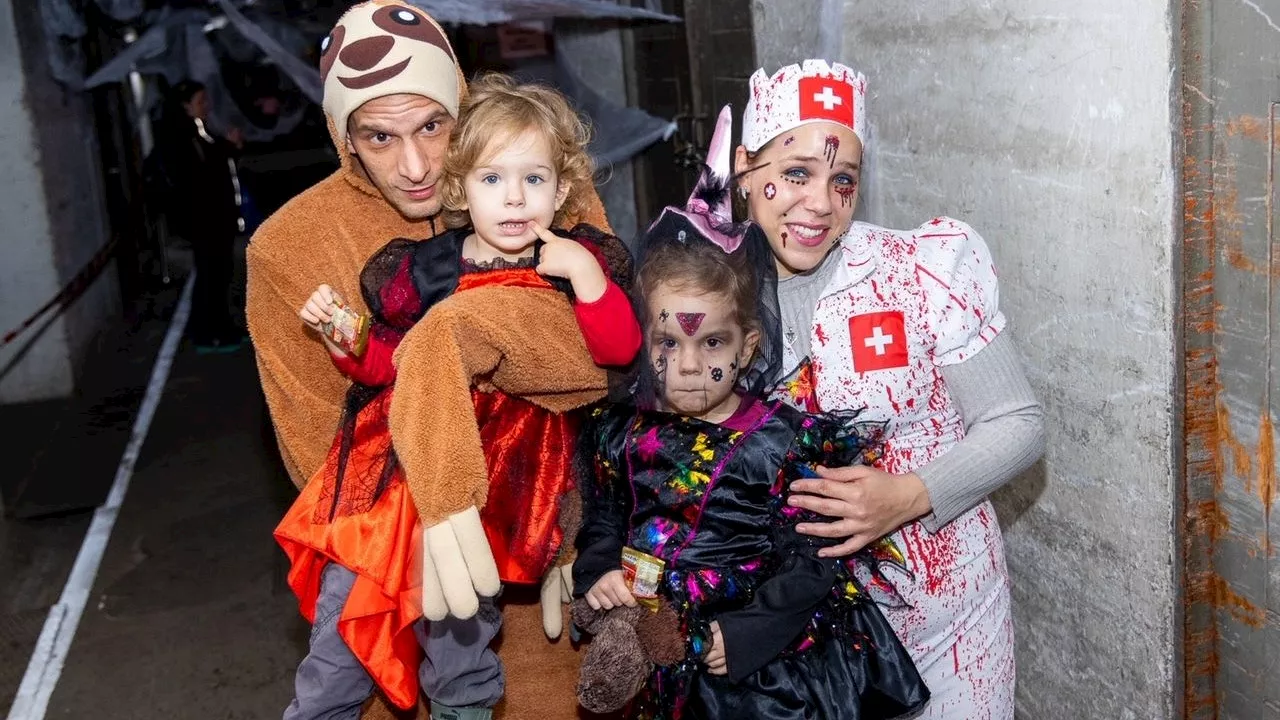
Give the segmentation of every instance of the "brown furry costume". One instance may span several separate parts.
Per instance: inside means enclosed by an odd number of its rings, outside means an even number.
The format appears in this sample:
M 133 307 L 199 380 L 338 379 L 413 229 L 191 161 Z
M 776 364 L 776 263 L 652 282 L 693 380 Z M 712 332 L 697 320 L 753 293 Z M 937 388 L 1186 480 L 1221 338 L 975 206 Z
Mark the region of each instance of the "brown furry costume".
M 330 284 L 348 303 L 365 312 L 358 281 L 363 267 L 373 253 L 393 238 L 429 238 L 445 228 L 438 218 L 411 222 L 401 216 L 357 168 L 330 122 L 342 168 L 292 200 L 265 222 L 249 244 L 247 315 L 261 377 L 285 465 L 299 488 L 322 466 L 340 419 L 348 380 L 333 367 L 317 337 L 297 318 L 297 311 L 319 284 Z M 566 362 L 562 348 L 583 346 L 572 309 L 566 304 L 536 309 L 536 333 L 531 333 L 533 306 L 516 319 L 501 293 L 475 293 L 456 309 L 460 317 L 509 320 L 483 324 L 490 345 L 468 344 L 475 336 L 452 334 L 457 351 L 440 358 L 436 345 L 451 334 L 438 323 L 423 323 L 404 338 L 397 354 L 398 387 L 391 417 L 393 436 L 416 439 L 396 444 L 410 488 L 425 517 L 462 508 L 483 497 L 487 479 L 477 437 L 473 443 L 474 415 L 464 384 L 472 371 L 492 369 L 494 385 L 555 410 L 566 410 L 604 395 L 606 374 L 591 364 Z M 499 652 L 506 666 L 507 690 L 497 716 L 508 720 L 574 717 L 578 710 L 574 691 L 580 658 L 566 640 L 549 643 L 543 632 L 536 588 L 506 592 L 504 626 Z M 582 221 L 608 230 L 603 208 L 593 188 L 580 189 L 590 195 L 587 213 L 558 220 L 568 226 Z M 365 717 L 396 717 L 389 706 L 375 697 Z M 453 404 L 441 405 L 441 373 L 452 377 Z M 485 349 L 495 345 L 511 351 L 500 367 Z M 457 442 L 420 443 L 423 437 Z M 424 478 L 448 484 L 424 487 Z M 549 375 L 559 384 L 544 384 Z

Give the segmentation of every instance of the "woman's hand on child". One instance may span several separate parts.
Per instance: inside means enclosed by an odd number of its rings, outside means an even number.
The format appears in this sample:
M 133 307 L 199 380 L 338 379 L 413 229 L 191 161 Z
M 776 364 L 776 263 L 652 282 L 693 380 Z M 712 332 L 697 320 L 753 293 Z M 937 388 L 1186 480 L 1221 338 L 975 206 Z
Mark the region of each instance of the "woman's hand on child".
M 572 285 L 577 300 L 584 303 L 594 302 L 602 297 L 607 288 L 607 280 L 601 267 L 595 256 L 580 243 L 574 240 L 561 237 L 535 223 L 531 223 L 532 228 L 544 244 L 540 251 L 540 259 L 536 270 L 541 275 L 568 279 Z
M 624 606 L 634 607 L 638 604 L 626 583 L 622 570 L 615 570 L 607 573 L 598 580 L 584 596 L 592 609 L 598 610 Z
M 722 633 L 718 622 L 712 621 L 710 626 L 712 645 L 703 662 L 707 667 L 709 673 L 713 675 L 727 675 L 727 661 Z
M 845 539 L 840 544 L 819 550 L 820 557 L 841 557 L 854 553 L 876 540 L 895 531 L 906 523 L 928 514 L 932 510 L 927 490 L 920 477 L 914 473 L 895 475 L 867 466 L 858 465 L 841 468 L 817 468 L 819 478 L 797 480 L 791 484 L 792 495 L 787 499 L 790 505 L 840 519 L 825 523 L 801 523 L 796 526 L 797 532 L 820 537 Z

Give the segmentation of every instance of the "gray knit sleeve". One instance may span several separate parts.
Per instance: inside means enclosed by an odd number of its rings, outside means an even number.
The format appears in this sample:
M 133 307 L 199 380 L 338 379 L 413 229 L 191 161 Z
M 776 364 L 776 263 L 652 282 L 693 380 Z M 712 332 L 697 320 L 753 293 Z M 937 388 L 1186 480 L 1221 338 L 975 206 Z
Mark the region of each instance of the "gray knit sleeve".
M 952 448 L 917 470 L 928 492 L 933 510 L 920 520 L 927 530 L 933 533 L 984 500 L 988 495 L 1035 462 L 1044 453 L 1046 440 L 1043 424 L 1043 414 L 1023 370 L 1014 342 L 1007 329 L 979 352 L 962 362 L 940 367 L 943 377 L 965 425 L 966 436 Z

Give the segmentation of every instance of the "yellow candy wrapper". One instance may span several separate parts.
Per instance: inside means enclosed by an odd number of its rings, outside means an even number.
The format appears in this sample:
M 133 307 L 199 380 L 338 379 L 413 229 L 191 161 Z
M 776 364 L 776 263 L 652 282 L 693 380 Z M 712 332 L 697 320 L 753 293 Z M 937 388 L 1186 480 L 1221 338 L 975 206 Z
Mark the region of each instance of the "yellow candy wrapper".
M 358 357 L 363 354 L 367 346 L 369 326 L 367 318 L 342 302 L 335 302 L 335 309 L 332 315 L 332 321 L 321 324 L 321 330 L 332 342 L 351 354 Z
M 622 553 L 622 567 L 629 590 L 641 605 L 654 612 L 659 609 L 658 592 L 665 566 L 665 561 L 629 547 L 624 547 Z

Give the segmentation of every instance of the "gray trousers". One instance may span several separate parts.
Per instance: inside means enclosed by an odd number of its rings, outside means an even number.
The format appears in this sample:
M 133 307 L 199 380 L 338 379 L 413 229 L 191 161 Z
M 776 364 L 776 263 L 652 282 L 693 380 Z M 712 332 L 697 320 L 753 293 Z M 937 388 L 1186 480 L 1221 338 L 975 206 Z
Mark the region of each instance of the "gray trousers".
M 323 571 L 308 655 L 299 664 L 295 680 L 295 696 L 283 715 L 283 720 L 355 720 L 375 687 L 372 679 L 338 634 L 337 624 L 355 579 L 354 572 L 331 562 Z M 418 621 L 414 631 L 427 657 L 419 669 L 419 680 L 423 694 L 439 704 L 452 707 L 494 707 L 504 694 L 505 678 L 501 662 L 490 646 L 501 626 L 501 614 L 492 599 L 482 598 L 477 616 L 462 621 L 452 617 L 436 622 Z

